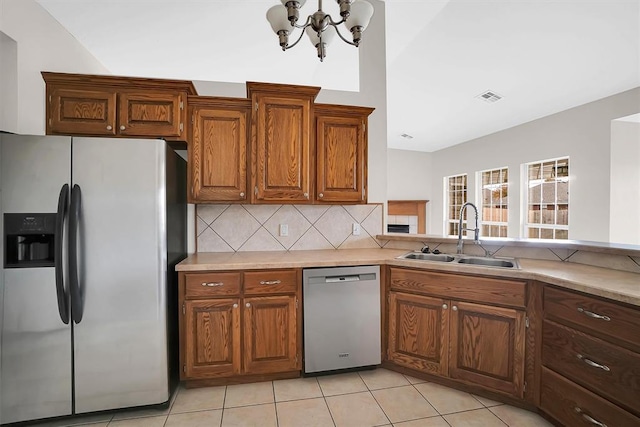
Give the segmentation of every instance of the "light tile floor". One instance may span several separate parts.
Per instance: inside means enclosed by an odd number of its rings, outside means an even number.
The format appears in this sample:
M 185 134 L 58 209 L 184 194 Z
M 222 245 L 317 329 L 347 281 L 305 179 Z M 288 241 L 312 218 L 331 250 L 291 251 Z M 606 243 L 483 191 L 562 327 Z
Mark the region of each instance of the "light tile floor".
M 467 393 L 383 369 L 334 375 L 238 385 L 191 389 L 179 388 L 168 409 L 161 410 L 155 409 L 133 410 L 38 424 L 49 427 L 71 426 L 112 427 L 320 427 L 364 427 L 383 426 L 408 427 L 547 427 L 552 425 L 537 414 Z

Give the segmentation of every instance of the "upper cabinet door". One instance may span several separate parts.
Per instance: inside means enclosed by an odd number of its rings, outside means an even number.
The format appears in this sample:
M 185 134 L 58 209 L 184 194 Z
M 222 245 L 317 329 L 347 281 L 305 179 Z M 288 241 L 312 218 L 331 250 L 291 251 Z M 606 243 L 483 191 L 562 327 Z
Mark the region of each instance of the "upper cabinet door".
M 248 100 L 238 100 L 237 105 L 233 105 L 228 108 L 223 108 L 214 101 L 206 105 L 195 105 L 192 109 L 192 123 L 188 162 L 190 185 L 191 190 L 189 196 L 191 202 L 234 201 L 245 201 L 247 189 L 247 117 L 250 105 Z
M 279 202 L 308 202 L 310 197 L 310 159 L 311 137 L 311 99 L 302 99 L 257 95 L 256 110 L 255 115 L 256 119 L 254 124 L 256 133 L 255 144 L 255 174 L 253 178 L 254 190 L 254 199 L 258 201 Z
M 116 101 L 117 95 L 115 91 L 105 90 L 85 90 L 69 89 L 52 86 L 48 86 L 48 103 L 49 117 L 47 121 L 47 134 L 83 135 L 104 136 L 112 136 L 116 134 Z
M 373 112 L 373 108 L 339 105 L 316 104 L 315 108 L 316 126 L 316 180 L 315 201 L 319 203 L 367 203 L 367 160 L 368 156 L 367 143 L 367 130 L 368 116 Z
M 177 92 L 157 92 L 148 91 L 144 92 L 122 92 L 119 96 L 119 134 L 123 136 L 138 136 L 183 137 L 186 132 L 184 127 L 185 117 L 184 106 L 185 94 Z

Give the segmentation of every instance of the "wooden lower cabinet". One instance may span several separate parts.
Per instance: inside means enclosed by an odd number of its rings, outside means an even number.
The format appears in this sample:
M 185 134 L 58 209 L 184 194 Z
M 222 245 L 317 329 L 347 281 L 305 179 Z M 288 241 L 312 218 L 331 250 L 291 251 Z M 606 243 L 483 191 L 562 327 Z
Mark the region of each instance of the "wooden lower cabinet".
M 519 399 L 524 399 L 525 381 L 526 316 L 524 299 L 526 282 L 497 278 L 477 277 L 421 270 L 391 267 L 389 275 L 388 338 L 387 360 L 392 364 L 428 374 L 447 378 Z
M 443 299 L 424 296 L 391 292 L 389 300 L 389 348 L 388 357 L 390 361 L 402 366 L 435 374 L 447 375 L 448 369 L 449 335 L 449 316 L 446 308 L 448 303 Z
M 185 344 L 184 375 L 189 378 L 227 376 L 240 374 L 241 370 L 240 315 L 239 299 L 220 299 L 186 301 L 184 314 L 186 331 Z
M 197 385 L 205 385 L 203 381 L 220 381 L 230 380 L 241 382 L 252 376 L 279 375 L 298 376 L 301 369 L 300 308 L 298 301 L 301 285 L 301 269 L 284 269 L 280 270 L 268 270 L 179 273 L 179 296 L 182 313 L 180 319 L 180 336 L 181 380 Z
M 297 321 L 296 296 L 275 296 L 271 297 L 257 297 L 244 299 L 245 304 L 244 311 L 244 366 L 246 370 L 256 374 L 300 369 L 296 328 Z
M 452 301 L 451 306 L 449 377 L 478 384 L 522 398 L 524 389 L 525 311 L 471 303 Z

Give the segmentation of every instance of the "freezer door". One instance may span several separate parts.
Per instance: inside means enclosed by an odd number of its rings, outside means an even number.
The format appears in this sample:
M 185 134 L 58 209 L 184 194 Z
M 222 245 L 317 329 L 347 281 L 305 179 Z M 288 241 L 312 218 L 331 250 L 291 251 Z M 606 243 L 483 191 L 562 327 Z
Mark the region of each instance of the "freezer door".
M 83 305 L 80 319 L 76 300 L 73 305 L 74 313 L 75 407 L 77 413 L 162 403 L 169 399 L 166 324 L 166 277 L 165 142 L 161 140 L 141 140 L 74 138 L 72 146 L 73 160 L 72 172 L 73 188 L 79 188 L 81 193 L 78 239 L 78 278 Z M 70 275 L 75 273 L 70 265 Z
M 72 414 L 71 326 L 63 323 L 58 309 L 54 268 L 4 268 L 4 257 L 2 257 L 2 279 L 0 286 L 2 308 L 0 322 L 0 424 Z M 71 160 L 71 140 L 67 137 L 50 137 L 1 135 L 1 199 L 2 213 L 34 213 L 39 212 L 56 213 L 61 186 L 70 182 Z

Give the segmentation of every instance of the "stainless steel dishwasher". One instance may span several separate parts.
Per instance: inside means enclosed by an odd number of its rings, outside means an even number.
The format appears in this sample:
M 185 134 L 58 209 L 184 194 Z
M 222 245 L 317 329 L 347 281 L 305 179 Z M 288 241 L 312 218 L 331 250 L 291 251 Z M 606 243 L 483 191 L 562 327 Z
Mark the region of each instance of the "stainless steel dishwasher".
M 380 266 L 355 266 L 351 267 L 317 268 L 303 270 L 304 347 L 304 373 L 311 373 L 377 365 L 381 363 L 380 296 Z

